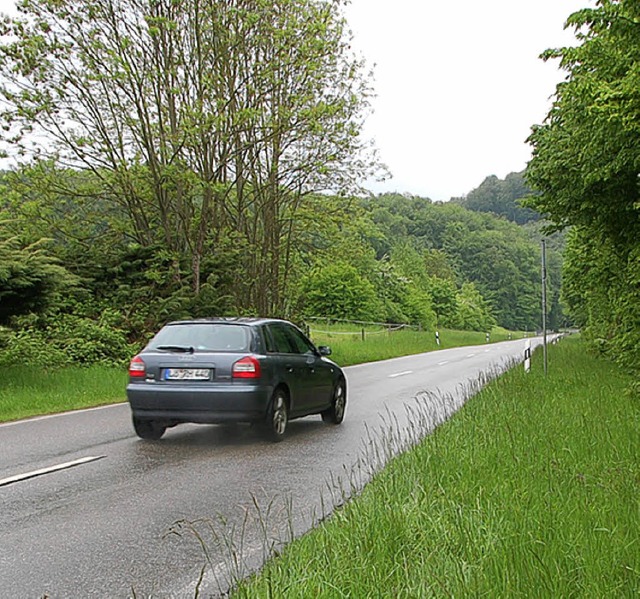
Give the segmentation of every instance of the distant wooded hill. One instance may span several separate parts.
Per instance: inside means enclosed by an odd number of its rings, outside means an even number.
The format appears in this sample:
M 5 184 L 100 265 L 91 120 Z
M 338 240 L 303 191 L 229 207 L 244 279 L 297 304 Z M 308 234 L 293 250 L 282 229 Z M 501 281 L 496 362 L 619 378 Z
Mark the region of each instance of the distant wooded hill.
M 521 225 L 541 219 L 539 213 L 521 205 L 521 201 L 533 193 L 524 180 L 524 171 L 508 174 L 504 180 L 494 175 L 488 176 L 480 185 L 464 197 L 452 198 L 452 202 L 474 211 L 490 213 L 500 216 Z

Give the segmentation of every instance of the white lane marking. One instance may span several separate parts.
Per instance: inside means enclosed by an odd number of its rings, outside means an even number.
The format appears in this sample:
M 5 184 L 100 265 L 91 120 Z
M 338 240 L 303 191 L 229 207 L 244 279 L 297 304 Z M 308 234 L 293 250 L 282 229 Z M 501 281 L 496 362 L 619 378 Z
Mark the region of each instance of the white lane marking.
M 25 473 L 2 479 L 0 479 L 0 487 L 31 478 L 69 468 L 104 458 L 106 456 L 89 456 L 80 459 Z
M 388 379 L 389 378 L 394 378 L 410 374 L 414 371 L 408 370 L 408 371 L 404 371 L 397 373 L 389 375 Z
M 89 408 L 83 408 L 39 416 L 25 418 L 4 423 L 0 423 L 0 428 L 8 427 L 17 425 L 60 417 L 78 413 L 95 411 L 118 407 L 128 402 L 125 401 L 116 403 L 103 405 Z
M 477 354 L 474 353 L 469 354 L 467 356 L 468 358 L 473 357 Z
M 447 364 L 450 362 L 448 361 L 442 361 L 437 364 L 438 366 L 442 366 Z

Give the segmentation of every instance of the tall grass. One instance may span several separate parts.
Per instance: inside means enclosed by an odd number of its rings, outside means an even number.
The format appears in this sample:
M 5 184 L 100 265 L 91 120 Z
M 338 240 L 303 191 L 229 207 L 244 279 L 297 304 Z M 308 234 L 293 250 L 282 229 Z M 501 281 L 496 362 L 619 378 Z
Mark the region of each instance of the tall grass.
M 125 400 L 125 390 L 127 375 L 125 370 L 97 365 L 89 367 L 67 367 L 56 369 L 45 369 L 41 367 L 16 365 L 2 368 L 0 380 L 0 422 L 117 402 Z M 343 366 L 429 351 L 438 349 L 433 332 L 401 331 L 390 333 L 380 327 L 367 327 L 362 341 L 362 331 L 354 329 L 354 325 L 333 324 L 329 327 L 322 325 L 322 331 L 311 334 L 318 344 L 330 344 L 333 350 L 332 358 Z M 484 334 L 444 330 L 441 334 L 441 348 L 481 343 L 485 342 Z M 507 331 L 496 329 L 490 338 L 494 340 L 507 339 Z
M 117 402 L 125 400 L 125 391 L 127 372 L 122 369 L 101 366 L 81 367 L 70 367 L 48 370 L 37 366 L 4 366 L 0 380 L 0 422 L 8 421 L 32 416 L 59 412 Z
M 404 329 L 400 330 L 389 330 L 383 327 L 358 327 L 357 325 L 335 324 L 328 326 L 316 321 L 310 329 L 310 336 L 316 345 L 329 345 L 332 350 L 332 359 L 342 366 L 387 359 L 395 357 L 469 345 L 479 345 L 487 342 L 486 333 L 471 331 L 439 330 L 440 345 L 436 340 L 435 332 Z M 490 332 L 489 342 L 503 341 L 512 338 L 522 338 L 522 333 L 513 333 L 501 328 L 496 328 Z
M 258 597 L 636 597 L 640 595 L 640 402 L 624 392 L 630 381 L 617 368 L 584 353 L 583 343 L 571 338 L 549 350 L 549 377 L 543 376 L 539 359 L 528 376 L 518 367 L 491 384 L 414 449 L 396 458 L 366 486 L 361 495 L 334 513 L 330 519 L 289 546 L 280 557 L 270 561 L 259 576 L 238 586 L 233 596 L 241 598 Z

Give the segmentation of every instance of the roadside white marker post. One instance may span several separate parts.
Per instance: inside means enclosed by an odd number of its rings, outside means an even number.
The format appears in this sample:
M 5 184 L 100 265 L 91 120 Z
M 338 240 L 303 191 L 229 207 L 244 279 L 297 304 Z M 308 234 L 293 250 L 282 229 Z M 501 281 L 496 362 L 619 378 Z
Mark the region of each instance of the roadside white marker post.
M 486 334 L 486 343 L 489 343 L 490 338 L 490 334 L 488 331 Z
M 439 333 L 438 331 L 435 332 L 436 342 L 438 347 L 440 346 L 440 342 Z
M 531 342 L 528 338 L 525 342 L 524 357 L 524 367 L 526 373 L 530 372 L 531 366 Z
M 541 275 L 542 297 L 542 315 L 543 337 L 543 349 L 544 371 L 545 377 L 548 372 L 547 345 L 547 310 L 546 287 L 547 274 L 546 269 L 546 244 L 544 239 L 541 240 Z

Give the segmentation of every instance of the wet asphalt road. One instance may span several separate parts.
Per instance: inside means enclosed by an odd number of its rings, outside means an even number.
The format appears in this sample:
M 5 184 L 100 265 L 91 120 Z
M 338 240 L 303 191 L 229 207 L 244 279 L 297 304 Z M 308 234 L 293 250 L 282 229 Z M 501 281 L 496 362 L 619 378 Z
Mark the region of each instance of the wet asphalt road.
M 277 445 L 264 440 L 254 428 L 242 425 L 234 427 L 183 425 L 168 430 L 161 442 L 144 442 L 135 437 L 126 404 L 0 425 L 0 597 L 30 598 L 147 597 L 193 597 L 201 574 L 200 596 L 217 596 L 232 580 L 258 566 L 271 549 L 304 531 L 368 479 L 379 456 L 385 429 L 408 426 L 406 405 L 411 405 L 422 391 L 450 397 L 443 403 L 458 404 L 464 387 L 482 373 L 500 368 L 510 359 L 522 359 L 523 340 L 481 346 L 457 348 L 347 368 L 348 400 L 345 422 L 337 427 L 324 424 L 319 416 L 291 421 L 284 441 Z M 85 463 L 20 480 L 14 477 L 85 458 Z

